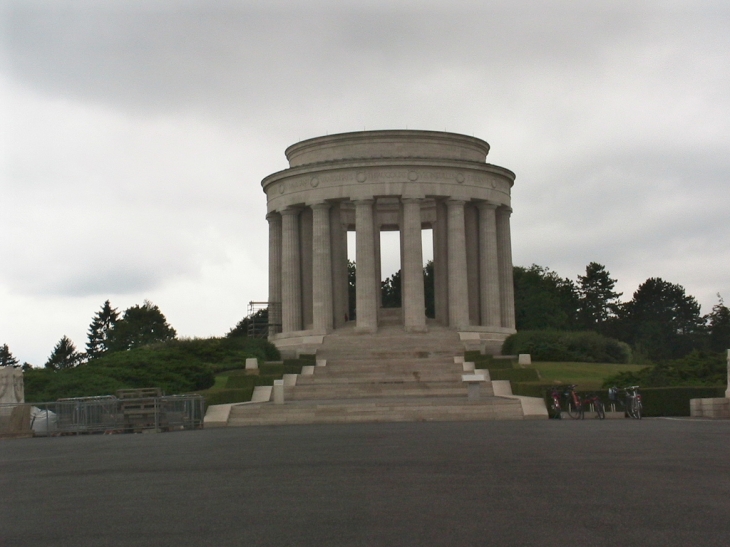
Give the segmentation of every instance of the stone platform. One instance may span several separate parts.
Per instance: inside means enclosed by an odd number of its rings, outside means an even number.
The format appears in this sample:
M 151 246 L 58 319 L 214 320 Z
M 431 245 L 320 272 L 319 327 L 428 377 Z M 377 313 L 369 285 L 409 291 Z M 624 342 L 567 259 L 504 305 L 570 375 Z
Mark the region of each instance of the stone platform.
M 466 368 L 455 356 L 463 356 L 463 345 L 456 331 L 431 324 L 428 333 L 406 333 L 401 325 L 381 326 L 376 334 L 358 334 L 351 325 L 326 336 L 317 353 L 317 364 L 311 374 L 287 375 L 284 384 L 284 404 L 275 404 L 266 398 L 267 402 L 212 406 L 206 417 L 206 426 L 225 426 L 326 423 L 487 420 L 548 418 L 539 407 L 543 400 L 514 397 L 500 386 L 500 396 L 495 396 L 493 385 L 488 376 L 481 382 L 479 399 L 469 399 L 467 384 L 461 380 Z

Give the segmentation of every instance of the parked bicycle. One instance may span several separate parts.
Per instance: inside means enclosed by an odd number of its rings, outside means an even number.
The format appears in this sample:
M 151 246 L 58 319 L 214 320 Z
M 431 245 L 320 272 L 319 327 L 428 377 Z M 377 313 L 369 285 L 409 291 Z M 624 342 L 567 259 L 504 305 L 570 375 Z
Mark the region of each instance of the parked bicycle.
M 550 410 L 549 417 L 553 419 L 562 419 L 561 393 L 559 388 L 555 387 L 556 388 L 552 388 L 550 395 Z
M 605 418 L 605 409 L 604 405 L 597 394 L 591 394 L 582 399 L 575 389 L 578 385 L 571 385 L 566 388 L 565 394 L 566 398 L 566 409 L 569 416 L 574 419 L 584 419 L 586 406 L 596 412 L 597 416 L 601 420 Z
M 614 403 L 619 403 L 627 415 L 634 419 L 641 419 L 643 411 L 642 397 L 638 390 L 640 386 L 631 386 L 624 388 L 619 388 L 615 386 L 608 390 L 609 399 Z

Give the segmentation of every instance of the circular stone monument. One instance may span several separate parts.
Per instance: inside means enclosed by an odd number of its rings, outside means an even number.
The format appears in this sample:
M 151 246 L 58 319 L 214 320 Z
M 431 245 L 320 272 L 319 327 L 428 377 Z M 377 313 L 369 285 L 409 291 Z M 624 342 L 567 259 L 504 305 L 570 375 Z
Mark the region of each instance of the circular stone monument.
M 397 317 L 406 332 L 426 332 L 432 323 L 458 330 L 464 340 L 500 342 L 515 330 L 514 301 L 510 232 L 510 192 L 516 175 L 507 169 L 486 163 L 489 145 L 481 139 L 453 133 L 409 130 L 387 130 L 346 133 L 314 138 L 290 146 L 285 153 L 291 167 L 266 177 L 261 183 L 267 198 L 269 229 L 269 308 L 270 338 L 276 345 L 296 346 L 298 340 L 307 345 L 330 332 L 348 325 L 347 231 L 356 231 L 356 332 L 375 333 L 384 318 L 380 298 L 380 231 L 400 231 L 401 247 L 402 313 Z M 433 230 L 435 320 L 426 320 L 421 233 L 428 228 Z

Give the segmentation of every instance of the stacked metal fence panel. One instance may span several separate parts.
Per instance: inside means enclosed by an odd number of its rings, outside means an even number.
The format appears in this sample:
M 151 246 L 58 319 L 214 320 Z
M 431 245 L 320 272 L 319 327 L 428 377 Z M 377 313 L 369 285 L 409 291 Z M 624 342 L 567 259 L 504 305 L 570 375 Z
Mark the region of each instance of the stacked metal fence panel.
M 120 399 L 114 396 L 67 399 L 50 402 L 26 404 L 0 405 L 0 434 L 17 434 L 19 429 L 31 431 L 37 436 L 73 434 L 113 433 L 152 431 L 170 431 L 199 429 L 203 427 L 205 409 L 204 398 L 198 395 L 167 396 Z M 19 418 L 11 420 L 11 415 Z

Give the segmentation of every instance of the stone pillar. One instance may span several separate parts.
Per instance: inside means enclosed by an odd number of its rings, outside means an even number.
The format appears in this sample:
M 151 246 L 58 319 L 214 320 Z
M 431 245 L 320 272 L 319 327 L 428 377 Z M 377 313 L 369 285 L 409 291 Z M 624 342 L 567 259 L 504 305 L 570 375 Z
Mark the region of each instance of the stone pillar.
M 434 259 L 434 293 L 435 319 L 443 325 L 449 325 L 448 296 L 448 274 L 447 229 L 447 219 L 446 206 L 444 202 L 440 200 L 435 200 L 436 216 L 436 221 L 433 226 L 433 241 L 434 249 L 433 253 Z
M 468 300 L 469 308 L 469 320 L 471 325 L 480 325 L 480 297 L 479 274 L 479 264 L 478 217 L 478 213 L 476 208 L 471 203 L 467 203 L 464 210 L 465 218 L 465 239 L 467 263 Z
M 510 220 L 512 209 L 508 207 L 500 207 L 497 211 L 497 229 L 498 249 L 500 277 L 500 293 L 501 319 L 502 327 L 511 329 L 515 329 L 514 292 L 513 275 L 513 269 L 511 249 Z
M 404 317 L 404 327 L 407 332 L 426 332 L 422 247 L 421 214 L 421 199 L 403 199 L 403 260 L 401 273 L 402 277 L 402 306 Z
M 448 286 L 449 311 L 449 325 L 458 329 L 469 325 L 466 247 L 465 240 L 464 201 L 448 199 L 447 203 L 448 215 Z
M 302 320 L 304 329 L 309 330 L 313 328 L 313 230 L 313 214 L 311 208 L 307 207 L 300 212 L 300 239 L 302 291 Z
M 728 349 L 727 352 L 727 386 L 728 386 L 726 390 L 725 397 L 730 399 L 730 349 Z
M 382 305 L 382 285 L 381 281 L 382 277 L 381 256 L 380 224 L 377 217 L 377 200 L 374 204 L 373 223 L 374 251 L 375 255 L 375 283 L 376 305 L 376 312 L 379 318 Z
M 482 326 L 501 327 L 501 314 L 498 253 L 496 219 L 496 204 L 481 201 L 478 206 L 479 212 L 479 227 L 480 287 L 481 309 L 481 322 Z
M 348 312 L 347 246 L 347 234 L 346 230 L 343 226 L 341 216 L 341 205 L 338 203 L 332 206 L 330 216 L 330 234 L 332 242 L 332 266 L 334 321 L 333 328 L 339 328 L 345 324 L 345 317 Z
M 333 329 L 333 293 L 332 272 L 330 218 L 329 219 L 330 203 L 323 202 L 312 205 L 313 217 L 313 327 L 315 331 L 327 333 Z
M 281 212 L 282 220 L 282 272 L 281 276 L 282 296 L 282 332 L 287 333 L 302 330 L 301 291 L 299 222 L 299 209 L 286 209 Z
M 361 199 L 354 201 L 356 210 L 356 331 L 372 333 L 377 332 L 377 307 L 375 286 L 376 276 L 373 212 L 373 199 Z
M 268 323 L 276 325 L 281 325 L 281 313 L 282 291 L 281 279 L 282 269 L 282 219 L 280 214 L 275 212 L 270 212 L 266 217 L 269 224 L 269 270 Z M 269 336 L 276 334 L 281 328 L 272 325 L 269 329 Z

